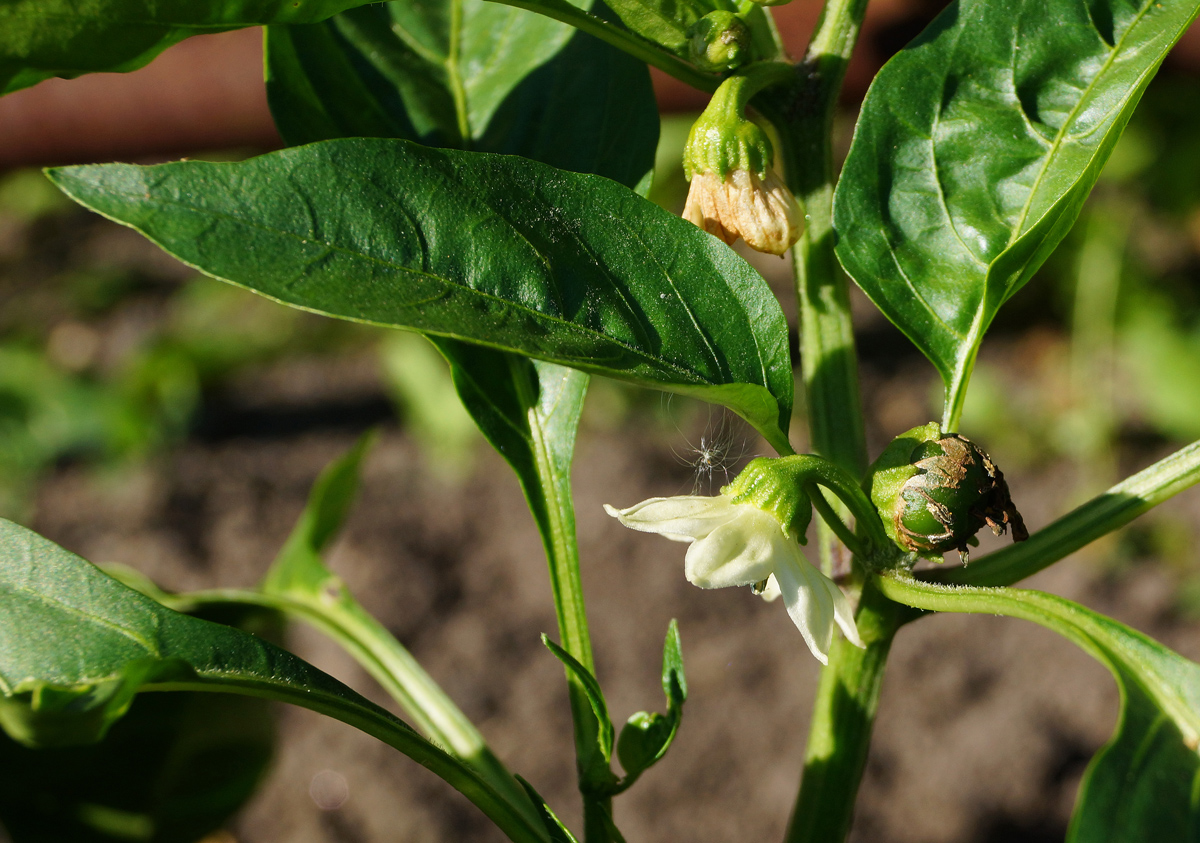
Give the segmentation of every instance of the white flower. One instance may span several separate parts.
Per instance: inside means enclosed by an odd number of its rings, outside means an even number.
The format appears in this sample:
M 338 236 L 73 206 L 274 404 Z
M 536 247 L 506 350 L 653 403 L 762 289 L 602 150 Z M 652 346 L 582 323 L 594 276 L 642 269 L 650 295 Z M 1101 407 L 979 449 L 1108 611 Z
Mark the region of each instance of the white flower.
M 735 503 L 724 494 L 713 497 L 689 496 L 649 499 L 622 511 L 605 504 L 606 511 L 630 529 L 661 534 L 671 540 L 691 543 L 685 558 L 685 575 L 692 584 L 705 589 L 749 585 L 768 581 L 765 599 L 782 596 L 789 614 L 815 657 L 826 665 L 835 621 L 849 641 L 862 648 L 850 604 L 835 583 L 806 561 L 796 540 L 775 516 L 749 503 Z
M 731 245 L 740 237 L 754 250 L 782 256 L 800 237 L 804 229 L 803 214 L 794 196 L 773 170 L 768 170 L 764 178 L 744 169 L 733 169 L 723 181 L 715 172 L 698 172 L 693 176 L 683 215 L 687 220 Z

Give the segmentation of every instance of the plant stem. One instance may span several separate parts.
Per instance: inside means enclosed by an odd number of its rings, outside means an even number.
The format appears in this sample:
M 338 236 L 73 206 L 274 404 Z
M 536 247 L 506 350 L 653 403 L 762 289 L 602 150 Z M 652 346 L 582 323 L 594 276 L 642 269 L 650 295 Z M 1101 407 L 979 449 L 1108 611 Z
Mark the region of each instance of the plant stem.
M 768 88 L 754 102 L 780 133 L 782 162 L 791 190 L 805 206 L 807 229 L 792 253 L 800 321 L 800 352 L 812 449 L 848 472 L 856 480 L 866 472 L 867 456 L 847 279 L 836 260 L 832 214 L 834 179 L 832 136 L 835 109 L 844 76 L 866 10 L 867 0 L 828 0 L 793 85 Z M 882 678 L 891 641 L 905 613 L 868 585 L 864 590 L 856 620 L 867 649 L 861 650 L 841 639 L 835 642 L 822 675 L 814 710 L 802 782 L 786 837 L 787 843 L 835 843 L 844 839 L 852 821 L 854 804 L 868 749 Z
M 834 176 L 832 134 L 835 106 L 868 0 L 829 0 L 793 86 L 769 88 L 754 102 L 780 131 L 784 167 L 790 188 L 805 207 L 807 228 L 794 250 L 794 272 L 800 314 L 801 358 L 812 449 L 838 464 L 858 479 L 865 473 L 867 458 L 847 279 L 836 260 L 832 215 Z
M 895 632 L 912 612 L 886 599 L 869 582 L 864 589 L 856 622 L 866 648 L 862 650 L 839 636 L 831 648 L 829 665 L 823 669 L 815 701 L 800 789 L 785 838 L 786 843 L 834 843 L 844 840 L 850 829 L 858 787 L 866 761 L 886 661 Z
M 160 601 L 184 610 L 200 605 L 243 604 L 257 605 L 276 610 L 309 623 L 341 646 L 389 693 L 423 734 L 474 769 L 491 787 L 536 826 L 540 821 L 525 792 L 491 750 L 472 723 L 394 636 L 345 592 L 336 600 L 270 594 L 233 589 L 215 589 L 178 595 L 164 595 Z
M 1035 533 L 1026 541 L 989 554 L 968 565 L 930 573 L 926 579 L 944 583 L 983 586 L 1010 585 L 1039 571 L 1102 536 L 1123 526 L 1151 508 L 1200 481 L 1200 441 L 1197 441 L 1120 483 Z
M 680 80 L 700 90 L 714 92 L 721 82 L 721 76 L 700 71 L 690 64 L 655 44 L 590 13 L 580 9 L 563 0 L 492 0 L 499 3 L 533 11 L 571 25 L 612 45 Z

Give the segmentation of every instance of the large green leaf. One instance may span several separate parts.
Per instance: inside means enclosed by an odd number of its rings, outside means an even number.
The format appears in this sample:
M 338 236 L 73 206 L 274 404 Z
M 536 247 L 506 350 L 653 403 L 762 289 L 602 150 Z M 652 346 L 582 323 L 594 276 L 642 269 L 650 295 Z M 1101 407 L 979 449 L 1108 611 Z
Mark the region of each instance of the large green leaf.
M 101 742 L 87 746 L 46 749 L 26 749 L 0 732 L 0 823 L 14 843 L 120 843 L 134 839 L 151 843 L 194 843 L 226 822 L 253 794 L 270 761 L 274 743 L 274 724 L 269 700 L 230 694 L 174 693 L 137 695 L 126 715 L 112 726 Z M 201 617 L 251 630 L 277 626 L 277 614 L 254 607 L 204 607 Z
M 215 32 L 273 23 L 312 23 L 362 4 L 365 0 L 226 0 L 220 3 L 206 3 L 189 0 L 0 0 L 0 94 L 9 93 L 54 76 L 72 77 L 91 72 L 128 71 L 144 65 L 164 49 L 192 35 Z
M 881 578 L 881 589 L 891 598 L 920 608 L 954 612 L 983 612 L 1025 618 L 1068 637 L 1107 666 L 1113 674 L 1121 692 L 1121 711 L 1115 734 L 1091 762 L 1081 786 L 1068 836 L 1069 843 L 1156 843 L 1160 841 L 1194 841 L 1200 838 L 1200 679 L 1200 667 L 1140 633 L 1071 601 L 1041 592 L 1000 588 L 949 588 L 904 578 Z
M 15 740 L 30 746 L 53 747 L 98 741 L 128 709 L 136 693 L 145 690 L 223 691 L 286 701 L 339 719 L 382 740 L 437 773 L 471 799 L 514 840 L 542 841 L 546 834 L 502 798 L 471 769 L 420 736 L 401 721 L 302 660 L 244 631 L 175 612 L 113 579 L 94 566 L 32 532 L 10 522 L 0 520 L 0 725 Z
M 660 121 L 646 65 L 599 41 L 535 13 L 476 0 L 463 0 L 463 25 L 458 31 L 455 72 L 445 70 L 450 34 L 439 31 L 451 3 L 396 3 L 359 9 L 317 25 L 270 27 L 267 38 L 267 88 L 274 119 L 289 146 L 340 137 L 398 137 L 434 145 L 522 155 L 563 169 L 600 174 L 635 187 L 652 168 Z M 412 30 L 437 31 L 444 51 L 419 51 Z M 481 32 L 503 33 L 499 48 L 481 54 L 489 45 Z M 465 137 L 457 117 L 459 104 L 467 122 Z
M 1200 12 L 1198 0 L 963 0 L 951 4 L 923 33 L 880 72 L 868 93 L 835 197 L 837 253 L 847 271 L 880 308 L 935 363 L 947 385 L 946 427 L 955 428 L 980 340 L 999 307 L 1027 282 L 1071 227 L 1141 95 L 1165 55 Z
M 435 150 L 398 140 L 354 139 L 314 144 L 232 164 L 185 162 L 148 167 L 109 165 L 54 169 L 49 176 L 77 201 L 138 230 L 186 264 L 281 301 L 321 313 L 473 342 L 724 404 L 751 422 L 779 450 L 789 450 L 786 437 L 792 397 L 791 370 L 783 311 L 760 276 L 723 244 L 616 183 L 597 176 L 565 172 L 514 156 Z

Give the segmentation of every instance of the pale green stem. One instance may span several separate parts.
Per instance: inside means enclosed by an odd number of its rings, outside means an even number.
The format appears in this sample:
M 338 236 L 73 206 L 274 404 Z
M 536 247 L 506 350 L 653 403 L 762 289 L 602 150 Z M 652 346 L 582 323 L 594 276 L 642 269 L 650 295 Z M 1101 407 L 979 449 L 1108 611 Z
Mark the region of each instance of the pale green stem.
M 173 691 L 226 692 L 287 702 L 339 720 L 384 742 L 438 775 L 480 808 L 514 843 L 548 843 L 548 836 L 540 822 L 530 823 L 525 814 L 499 795 L 477 772 L 460 760 L 432 745 L 404 723 L 382 709 L 348 701 L 336 695 L 313 689 L 301 689 L 283 684 L 268 686 L 260 679 L 245 681 L 226 676 L 221 678 L 203 677 L 199 680 L 152 683 L 143 686 L 142 691 Z
M 396 701 L 421 733 L 470 766 L 501 795 L 536 825 L 540 820 L 524 790 L 489 748 L 482 736 L 470 721 L 395 637 L 374 618 L 344 593 L 336 600 L 327 601 L 265 594 L 261 592 L 226 589 L 215 589 L 181 595 L 173 599 L 184 606 L 236 603 L 258 605 L 274 609 L 308 622 L 343 647 Z
M 754 100 L 755 106 L 778 128 L 783 165 L 790 188 L 806 209 L 806 231 L 792 252 L 800 322 L 800 352 L 812 449 L 858 479 L 866 472 L 867 456 L 847 279 L 837 262 L 832 221 L 832 200 L 835 181 L 832 142 L 835 109 L 844 76 L 867 7 L 867 0 L 828 0 L 814 36 L 791 84 L 767 89 Z M 786 839 L 790 843 L 838 843 L 848 832 L 867 751 L 888 649 L 900 620 L 896 610 L 869 587 L 864 591 L 856 621 L 869 646 L 863 651 L 841 640 L 832 648 L 815 703 L 803 776 Z
M 868 582 L 864 589 L 856 621 L 865 649 L 860 649 L 841 637 L 835 640 L 829 655 L 829 665 L 822 670 L 811 722 L 801 785 L 785 837 L 786 843 L 836 843 L 845 839 L 851 825 L 858 788 L 865 765 L 887 657 L 896 629 L 912 615 L 910 611 L 886 599 Z
M 1153 507 L 1200 481 L 1200 440 L 1180 450 L 1120 483 L 1030 536 L 1028 540 L 991 553 L 965 566 L 929 573 L 926 578 L 939 582 L 981 586 L 1010 585 L 1041 570 L 1102 536 L 1123 526 Z
M 655 44 L 574 6 L 565 0 L 493 0 L 499 3 L 533 11 L 568 24 L 599 39 L 696 88 L 708 92 L 715 91 L 721 81 L 720 76 L 699 71 L 689 63 L 664 50 Z

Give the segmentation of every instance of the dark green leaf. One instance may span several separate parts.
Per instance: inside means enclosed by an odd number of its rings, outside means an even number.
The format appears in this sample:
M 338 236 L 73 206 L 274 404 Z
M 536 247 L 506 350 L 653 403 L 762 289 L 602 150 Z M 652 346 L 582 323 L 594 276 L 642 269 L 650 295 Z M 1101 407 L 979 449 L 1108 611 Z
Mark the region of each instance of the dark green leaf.
M 542 642 L 566 667 L 580 682 L 585 690 L 590 704 L 598 722 L 597 745 L 606 763 L 611 759 L 614 741 L 614 728 L 609 716 L 603 693 L 598 682 L 588 669 L 581 664 L 568 652 L 543 634 Z
M 1069 230 L 1154 71 L 1200 10 L 1194 0 L 964 0 L 951 4 L 921 35 L 882 70 L 868 93 L 835 198 L 838 256 L 849 273 L 888 317 L 935 363 L 947 385 L 947 426 L 955 428 L 980 340 L 999 307 L 1024 285 Z
M 207 273 L 287 303 L 326 314 L 451 337 L 725 404 L 752 423 L 777 449 L 784 450 L 793 392 L 785 322 L 777 302 L 760 276 L 723 244 L 608 179 L 556 170 L 516 157 L 429 149 L 398 140 L 359 139 L 319 143 L 234 164 L 186 162 L 148 167 L 109 165 L 54 169 L 50 177 L 77 201 L 138 230 L 172 254 Z
M 220 826 L 252 795 L 272 756 L 274 729 L 268 700 L 225 694 L 176 693 L 138 695 L 124 718 L 114 724 L 102 741 L 91 746 L 36 750 L 25 748 L 0 733 L 0 821 L 14 843 L 114 843 L 133 839 L 157 843 L 192 843 Z M 246 629 L 261 626 L 262 616 L 276 613 L 245 606 L 221 612 L 208 608 L 202 616 Z
M 10 522 L 0 520 L 0 727 L 26 746 L 55 747 L 99 741 L 130 706 L 136 692 L 143 690 L 222 691 L 286 701 L 339 719 L 383 741 L 440 775 L 474 802 L 515 841 L 543 841 L 546 835 L 464 764 L 421 737 L 401 721 L 302 660 L 247 632 L 174 612 L 113 579 L 94 566 L 32 532 Z
M 72 77 L 91 72 L 128 71 L 144 65 L 164 49 L 190 36 L 273 23 L 312 23 L 362 4 L 365 0 L 230 0 L 218 4 L 171 0 L 1 0 L 0 5 L 0 94 L 9 93 L 54 76 Z
M 465 0 L 466 22 L 481 26 L 490 15 L 507 14 L 507 44 L 533 44 L 536 48 L 522 54 L 507 48 L 490 63 L 460 56 L 456 75 L 432 72 L 429 56 L 416 51 L 384 6 L 359 9 L 314 26 L 270 27 L 267 39 L 268 96 L 277 125 L 290 146 L 341 137 L 397 137 L 442 147 L 464 146 L 454 114 L 456 91 L 449 86 L 452 79 L 466 79 L 459 91 L 471 121 L 466 142 L 475 150 L 522 155 L 563 169 L 604 175 L 634 188 L 653 167 L 659 120 L 646 65 L 595 39 L 534 13 L 475 0 Z M 509 87 L 495 104 L 495 87 L 482 89 L 469 83 L 484 72 L 509 80 Z M 416 6 L 404 2 L 405 14 L 438 19 L 444 5 L 430 2 Z M 479 47 L 485 42 L 465 28 L 459 40 Z M 540 57 L 543 63 L 534 66 L 529 59 Z

